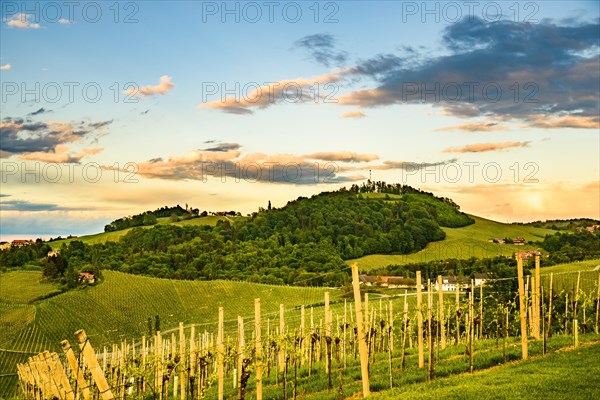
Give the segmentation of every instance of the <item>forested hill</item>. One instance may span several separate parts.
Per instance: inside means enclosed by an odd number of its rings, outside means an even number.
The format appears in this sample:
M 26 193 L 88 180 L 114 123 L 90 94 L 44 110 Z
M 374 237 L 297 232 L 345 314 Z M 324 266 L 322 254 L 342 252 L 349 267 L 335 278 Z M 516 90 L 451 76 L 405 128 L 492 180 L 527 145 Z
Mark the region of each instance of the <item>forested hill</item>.
M 88 245 L 79 241 L 74 241 L 60 249 L 60 257 L 68 262 L 49 265 L 54 259 L 44 259 L 40 261 L 46 269 L 60 276 L 83 270 L 113 269 L 131 273 L 183 279 L 238 279 L 272 283 L 315 285 L 323 284 L 334 285 L 346 282 L 350 276 L 343 260 L 378 253 L 410 253 L 422 249 L 430 242 L 444 239 L 445 235 L 440 226 L 463 226 L 473 222 L 468 216 L 460 212 L 458 206 L 448 199 L 442 199 L 406 186 L 372 183 L 290 201 L 284 208 L 262 210 L 246 220 L 233 223 L 227 220 L 219 221 L 216 226 L 193 226 L 157 225 L 148 229 L 135 228 L 115 243 Z M 2 264 L 11 266 L 7 257 L 2 254 Z

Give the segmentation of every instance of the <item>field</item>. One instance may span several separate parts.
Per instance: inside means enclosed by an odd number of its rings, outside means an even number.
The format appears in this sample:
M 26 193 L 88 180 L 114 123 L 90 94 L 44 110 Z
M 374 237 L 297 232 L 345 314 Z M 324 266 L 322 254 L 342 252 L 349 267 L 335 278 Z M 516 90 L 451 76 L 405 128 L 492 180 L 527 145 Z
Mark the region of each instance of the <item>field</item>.
M 505 224 L 470 215 L 476 222 L 466 227 L 456 228 L 442 228 L 446 233 L 446 237 L 443 241 L 430 243 L 426 248 L 416 253 L 401 255 L 385 255 L 379 254 L 366 256 L 353 260 L 348 260 L 349 264 L 357 262 L 363 271 L 384 267 L 391 264 L 400 265 L 410 263 L 425 262 L 452 258 L 461 259 L 467 259 L 471 257 L 486 258 L 502 255 L 509 256 L 518 251 L 531 250 L 537 247 L 528 244 L 521 246 L 487 242 L 491 238 L 509 238 L 522 237 L 527 241 L 534 241 L 542 240 L 546 234 L 553 234 L 552 230 L 520 225 Z
M 11 291 L 0 293 L 0 319 L 4 336 L 0 342 L 0 392 L 12 392 L 16 389 L 15 365 L 33 354 L 44 350 L 59 351 L 58 343 L 65 338 L 73 340 L 73 332 L 84 327 L 96 349 L 123 341 L 139 340 L 142 335 L 148 335 L 148 318 L 154 324 L 156 314 L 160 316 L 160 327 L 165 339 L 176 332 L 178 323 L 183 322 L 188 336 L 193 323 L 198 333 L 216 331 L 216 309 L 224 306 L 226 343 L 235 343 L 236 327 L 235 316 L 243 316 L 247 322 L 245 326 L 250 336 L 252 328 L 254 298 L 261 298 L 263 324 L 266 336 L 279 340 L 277 334 L 279 304 L 284 303 L 287 332 L 297 332 L 300 322 L 300 312 L 296 305 L 308 305 L 306 317 L 312 327 L 323 329 L 324 319 L 323 295 L 327 290 L 330 294 L 334 335 L 341 335 L 340 329 L 344 316 L 351 320 L 353 303 L 340 298 L 340 291 L 335 289 L 288 287 L 224 281 L 181 281 L 135 276 L 113 271 L 104 271 L 105 280 L 99 285 L 71 291 L 31 304 L 27 304 L 52 289 L 39 282 L 39 273 L 15 272 L 3 275 L 4 286 L 12 286 Z M 369 295 L 369 319 L 374 329 L 387 318 L 389 302 L 393 304 L 397 331 L 401 320 L 403 304 L 406 299 L 410 310 L 410 318 L 414 325 L 416 305 L 414 291 L 406 296 L 399 290 Z M 482 370 L 494 367 L 504 359 L 518 360 L 520 350 L 515 337 L 511 336 L 505 357 L 494 340 L 478 340 L 476 346 L 475 370 Z M 398 350 L 392 355 L 396 360 L 395 373 L 395 385 L 420 393 L 424 390 L 432 390 L 438 386 L 418 386 L 427 379 L 425 371 L 416 367 L 416 349 L 413 337 L 407 350 L 407 372 L 402 374 L 397 368 Z M 452 346 L 439 354 L 436 371 L 438 377 L 458 375 L 465 367 L 464 327 L 460 347 Z M 335 399 L 335 392 L 327 389 L 327 382 L 321 374 L 311 379 L 305 366 L 299 370 L 299 393 L 305 399 Z M 388 364 L 381 346 L 374 356 L 372 388 L 377 392 L 388 388 Z M 599 272 L 590 270 L 596 261 L 561 265 L 552 267 L 571 284 L 580 270 L 590 274 L 591 289 Z M 344 370 L 344 391 L 349 394 L 359 391 L 360 370 L 356 360 L 348 357 L 348 366 Z M 279 398 L 281 393 L 276 374 L 265 378 L 265 398 Z M 561 334 L 549 341 L 550 350 L 565 347 L 572 341 L 572 337 Z M 444 298 L 446 314 L 452 316 L 454 293 L 447 293 Z M 540 341 L 531 343 L 531 355 L 540 354 Z M 590 333 L 581 335 L 581 340 L 598 340 L 596 336 Z M 384 334 L 380 332 L 374 348 L 385 343 Z M 23 304 L 15 303 L 15 294 L 21 290 Z M 394 398 L 396 392 L 381 392 L 382 398 Z M 320 357 L 313 368 L 323 369 L 323 361 Z M 208 387 L 208 397 L 214 397 L 214 387 Z M 461 293 L 461 305 L 465 307 L 465 297 Z M 588 301 L 589 315 L 595 315 Z M 460 376 L 448 379 L 458 379 L 457 385 L 462 385 Z M 251 381 L 247 389 L 252 393 L 253 387 Z M 431 305 L 436 308 L 437 294 Z M 453 317 L 447 319 L 447 323 L 453 322 Z M 234 392 L 230 387 L 229 392 L 232 397 Z M 8 292 L 12 297 L 3 297 Z
M 77 238 L 59 240 L 50 242 L 49 243 L 53 250 L 61 247 L 63 243 L 67 244 L 74 240 L 78 240 L 90 245 L 111 241 L 115 242 L 128 233 L 132 228 L 125 229 L 111 232 L 105 232 L 89 235 L 82 236 Z M 178 226 L 199 225 L 207 225 L 214 226 L 220 220 L 226 220 L 234 221 L 244 219 L 245 217 L 208 216 L 207 216 L 205 217 L 201 217 L 182 220 L 172 223 L 168 217 L 157 219 L 157 224 L 169 224 Z M 141 228 L 150 228 L 153 226 L 143 226 Z
M 383 392 L 376 398 L 385 399 L 407 398 L 414 399 L 476 399 L 481 400 L 512 399 L 545 399 L 584 400 L 600 398 L 600 387 L 597 383 L 600 375 L 600 341 L 585 347 L 557 352 L 542 358 L 536 358 L 482 371 L 472 375 L 467 373 L 439 379 L 429 383 L 415 384 Z
M 12 271 L 5 273 L 0 273 L 0 302 L 6 304 L 25 304 L 30 303 L 39 298 L 48 296 L 60 292 L 57 285 L 42 280 L 42 273 L 39 271 Z

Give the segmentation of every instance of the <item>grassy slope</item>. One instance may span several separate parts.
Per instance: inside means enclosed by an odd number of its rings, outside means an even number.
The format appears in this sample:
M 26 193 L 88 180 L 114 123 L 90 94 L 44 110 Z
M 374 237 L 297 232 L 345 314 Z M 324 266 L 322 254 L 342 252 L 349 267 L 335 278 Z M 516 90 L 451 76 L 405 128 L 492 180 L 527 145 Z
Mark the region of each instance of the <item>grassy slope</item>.
M 439 379 L 429 383 L 415 384 L 381 393 L 376 397 L 382 399 L 395 399 L 399 398 L 422 399 L 475 399 L 482 400 L 491 399 L 596 399 L 600 398 L 600 386 L 597 381 L 600 374 L 600 342 L 593 345 L 578 348 L 570 351 L 556 352 L 542 358 L 537 358 L 483 371 L 472 375 L 466 374 Z
M 502 238 L 507 237 L 514 238 L 520 236 L 532 241 L 541 240 L 547 234 L 551 234 L 555 231 L 520 225 L 505 224 L 474 216 L 470 216 L 475 219 L 475 224 L 459 228 L 442 228 L 446 233 L 446 237 L 443 241 L 431 243 L 424 249 L 416 253 L 404 255 L 371 255 L 348 261 L 350 263 L 357 262 L 362 271 L 367 271 L 376 268 L 384 267 L 390 264 L 404 264 L 418 262 L 426 262 L 434 260 L 451 258 L 464 259 L 472 257 L 482 258 L 500 255 L 511 255 L 516 251 L 530 250 L 537 247 L 531 245 L 519 246 L 512 245 L 489 243 L 488 239 L 497 237 Z
M 88 244 L 105 243 L 109 241 L 117 241 L 126 234 L 133 228 L 129 228 L 118 231 L 98 233 L 98 234 L 87 235 L 72 239 L 66 239 L 50 242 L 49 243 L 53 250 L 61 247 L 63 243 L 67 244 L 74 240 L 78 240 Z M 183 220 L 176 222 L 170 222 L 170 218 L 158 218 L 157 224 L 170 224 L 179 226 L 198 225 L 207 225 L 214 226 L 220 220 L 225 220 L 234 221 L 243 219 L 247 217 L 206 216 L 208 217 L 202 217 Z M 142 228 L 150 228 L 153 226 L 142 226 Z
M 7 304 L 22 304 L 29 303 L 42 296 L 46 296 L 50 294 L 60 292 L 56 284 L 42 281 L 42 273 L 39 271 L 13 271 L 5 273 L 0 273 L 0 302 Z

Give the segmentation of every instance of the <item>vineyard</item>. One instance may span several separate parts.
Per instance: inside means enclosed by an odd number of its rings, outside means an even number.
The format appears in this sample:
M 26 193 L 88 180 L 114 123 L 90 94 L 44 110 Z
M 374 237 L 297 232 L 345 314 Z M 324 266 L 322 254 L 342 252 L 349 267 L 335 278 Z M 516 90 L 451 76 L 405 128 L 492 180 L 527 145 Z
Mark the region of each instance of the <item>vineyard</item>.
M 19 366 L 19 389 L 26 398 L 52 397 L 70 399 L 78 393 L 85 398 L 249 398 L 278 398 L 331 399 L 392 389 L 391 393 L 401 393 L 414 384 L 491 368 L 500 364 L 554 352 L 567 346 L 586 350 L 586 345 L 600 342 L 598 325 L 600 286 L 600 273 L 586 264 L 581 272 L 538 270 L 531 276 L 510 278 L 477 286 L 472 282 L 462 291 L 445 293 L 435 289 L 436 281 L 424 281 L 418 275 L 415 291 L 376 298 L 368 293 L 361 295 L 355 278 L 354 298 L 363 300 L 356 302 L 329 295 L 338 291 L 314 289 L 311 297 L 290 299 L 280 292 L 273 298 L 264 286 L 262 292 L 240 293 L 240 299 L 209 303 L 195 315 L 215 323 L 194 324 L 183 318 L 176 329 L 150 332 L 144 336 L 127 336 L 111 345 L 105 344 L 106 337 L 77 332 L 74 345 L 62 341 L 62 348 L 23 359 Z M 520 295 L 507 298 L 497 291 L 504 283 L 518 280 Z M 173 318 L 186 316 L 199 305 L 182 301 L 189 309 L 173 310 Z M 180 282 L 188 285 L 189 296 L 193 296 L 194 282 Z M 286 299 L 286 304 L 276 305 L 281 299 Z M 184 293 L 183 287 L 177 287 L 177 293 Z M 136 324 L 147 323 L 140 317 Z

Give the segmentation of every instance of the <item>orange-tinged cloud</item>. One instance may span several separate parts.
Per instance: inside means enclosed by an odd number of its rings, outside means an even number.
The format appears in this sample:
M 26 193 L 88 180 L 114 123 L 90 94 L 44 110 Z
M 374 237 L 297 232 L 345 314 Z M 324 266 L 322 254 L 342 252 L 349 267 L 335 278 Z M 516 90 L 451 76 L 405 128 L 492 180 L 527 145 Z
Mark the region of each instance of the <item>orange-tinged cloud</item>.
M 132 96 L 137 96 L 139 95 L 144 96 L 148 96 L 156 94 L 166 95 L 165 94 L 176 85 L 171 82 L 171 78 L 167 75 L 160 76 L 160 84 L 152 86 L 150 85 L 139 88 L 130 88 L 124 91 L 125 94 Z
M 339 101 L 339 105 L 351 105 L 369 107 L 386 104 L 391 104 L 397 101 L 392 98 L 386 98 L 391 96 L 387 93 L 379 89 L 362 89 L 340 96 Z
M 251 114 L 253 108 L 263 109 L 278 102 L 290 102 L 288 103 L 311 101 L 320 102 L 333 101 L 327 97 L 332 94 L 323 87 L 322 90 L 317 90 L 316 85 L 323 85 L 338 82 L 342 77 L 341 73 L 332 73 L 308 78 L 299 77 L 295 79 L 272 82 L 256 88 L 248 93 L 241 93 L 237 96 L 217 100 L 206 103 L 197 104 L 199 108 L 215 109 L 231 113 L 240 114 Z
M 509 129 L 505 126 L 494 123 L 473 122 L 475 123 L 469 123 L 439 128 L 435 131 L 454 131 L 479 132 L 486 132 L 504 130 Z
M 338 115 L 342 118 L 362 118 L 366 116 L 366 115 L 364 112 L 360 111 L 351 111 Z
M 7 64 L 0 66 L 0 70 L 10 70 L 11 68 L 11 64 Z
M 597 129 L 600 129 L 600 118 L 598 117 L 571 115 L 566 115 L 557 117 L 544 115 L 540 115 L 538 116 L 531 116 L 527 121 L 525 127 L 544 128 L 552 129 L 559 128 Z
M 466 153 L 477 153 L 482 152 L 497 151 L 510 148 L 528 147 L 531 142 L 527 141 L 525 142 L 513 142 L 491 143 L 482 143 L 472 144 L 461 147 L 449 147 L 444 149 L 443 152 Z
M 365 162 L 377 160 L 379 159 L 379 156 L 372 154 L 361 154 L 353 152 L 346 152 L 343 151 L 339 152 L 319 152 L 306 155 L 307 158 L 329 161 L 350 162 Z

